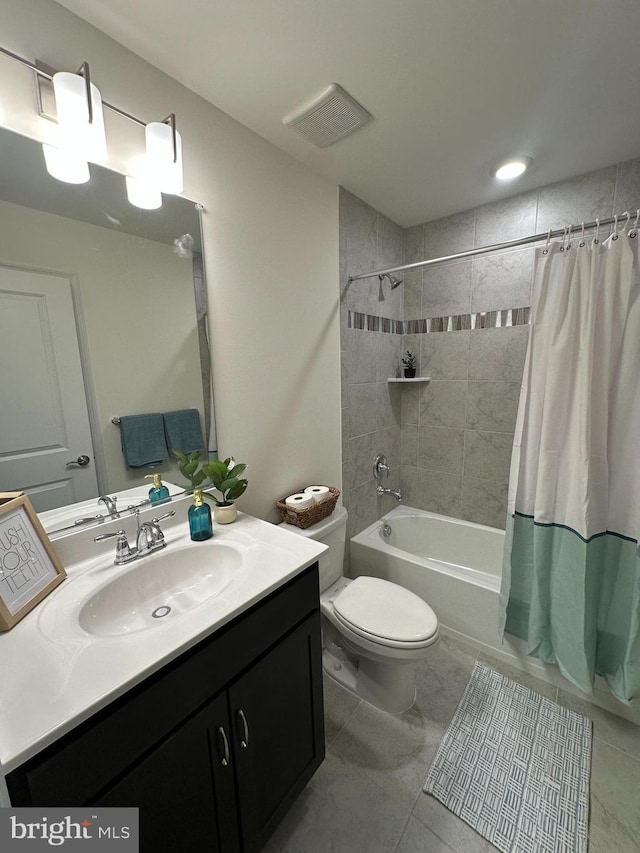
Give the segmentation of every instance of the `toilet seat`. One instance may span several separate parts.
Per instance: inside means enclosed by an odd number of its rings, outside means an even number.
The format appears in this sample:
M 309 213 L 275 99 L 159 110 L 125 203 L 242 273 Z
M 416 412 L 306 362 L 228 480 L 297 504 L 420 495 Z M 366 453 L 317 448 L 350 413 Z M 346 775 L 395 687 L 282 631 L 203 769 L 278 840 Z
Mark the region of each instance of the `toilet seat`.
M 432 644 L 438 636 L 438 620 L 430 606 L 414 593 L 394 583 L 373 577 L 361 576 L 354 580 L 333 599 L 333 611 L 338 621 L 363 638 L 394 648 L 418 649 Z

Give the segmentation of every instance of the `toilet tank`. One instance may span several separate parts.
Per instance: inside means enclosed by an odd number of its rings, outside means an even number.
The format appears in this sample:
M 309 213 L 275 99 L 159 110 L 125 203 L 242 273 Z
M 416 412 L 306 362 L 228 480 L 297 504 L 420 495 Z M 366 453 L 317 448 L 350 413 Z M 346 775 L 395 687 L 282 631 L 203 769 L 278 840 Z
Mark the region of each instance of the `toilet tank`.
M 346 533 L 347 511 L 343 506 L 338 506 L 331 515 L 311 527 L 304 529 L 282 522 L 281 524 L 286 530 L 312 539 L 328 546 L 329 550 L 319 558 L 320 592 L 324 591 L 343 574 L 343 567 Z

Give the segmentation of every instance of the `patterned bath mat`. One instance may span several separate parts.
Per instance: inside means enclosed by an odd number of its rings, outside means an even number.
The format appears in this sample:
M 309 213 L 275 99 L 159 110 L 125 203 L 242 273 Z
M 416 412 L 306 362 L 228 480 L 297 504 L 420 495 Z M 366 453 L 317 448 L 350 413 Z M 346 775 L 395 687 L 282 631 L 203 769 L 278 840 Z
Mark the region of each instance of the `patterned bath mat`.
M 477 662 L 456 712 L 445 734 L 429 772 L 424 788 L 503 853 L 584 853 L 587 849 L 590 767 L 591 757 L 591 720 L 567 709 Z

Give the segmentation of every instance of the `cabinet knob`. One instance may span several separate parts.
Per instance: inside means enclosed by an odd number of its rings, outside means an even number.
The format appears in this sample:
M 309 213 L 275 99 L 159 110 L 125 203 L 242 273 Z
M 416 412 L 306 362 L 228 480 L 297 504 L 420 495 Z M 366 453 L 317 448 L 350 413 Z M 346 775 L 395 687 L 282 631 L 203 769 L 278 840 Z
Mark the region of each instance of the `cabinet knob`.
M 223 745 L 223 754 L 220 760 L 221 765 L 225 767 L 229 766 L 229 746 L 228 741 L 224 729 L 221 725 L 217 730 Z
M 244 713 L 242 709 L 238 709 L 237 715 L 243 727 L 243 732 L 244 736 L 240 740 L 240 748 L 247 748 L 249 744 L 249 733 L 247 720 Z

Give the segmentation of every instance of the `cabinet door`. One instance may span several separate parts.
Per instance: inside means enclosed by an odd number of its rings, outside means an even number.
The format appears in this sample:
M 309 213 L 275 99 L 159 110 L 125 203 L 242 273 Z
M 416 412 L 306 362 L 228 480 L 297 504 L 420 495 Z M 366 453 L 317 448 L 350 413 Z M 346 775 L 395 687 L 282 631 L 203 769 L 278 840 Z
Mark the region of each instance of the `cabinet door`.
M 226 693 L 209 704 L 165 740 L 94 803 L 99 806 L 134 806 L 139 808 L 140 824 L 140 850 L 144 853 L 155 853 L 162 850 L 186 853 L 233 853 L 239 849 L 232 757 L 225 755 L 225 739 L 229 742 L 230 732 L 228 722 Z
M 315 613 L 257 662 L 229 690 L 230 711 L 232 718 L 241 831 L 244 853 L 261 850 L 269 836 L 292 802 L 309 780 L 324 758 L 324 730 L 322 692 L 320 623 L 319 613 Z

